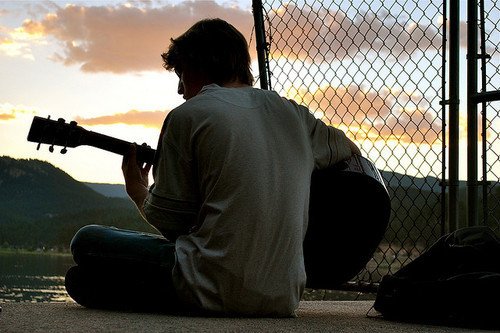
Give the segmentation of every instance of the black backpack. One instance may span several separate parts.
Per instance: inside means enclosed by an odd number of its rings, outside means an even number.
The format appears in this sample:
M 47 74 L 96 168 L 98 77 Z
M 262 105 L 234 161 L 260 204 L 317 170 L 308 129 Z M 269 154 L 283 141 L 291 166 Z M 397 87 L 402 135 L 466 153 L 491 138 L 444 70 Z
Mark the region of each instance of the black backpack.
M 402 268 L 393 275 L 384 276 L 379 286 L 374 307 L 385 319 L 419 322 L 426 322 L 431 324 L 496 329 L 500 329 L 500 241 L 490 228 L 482 226 L 460 229 L 442 237 L 425 252 L 411 263 Z

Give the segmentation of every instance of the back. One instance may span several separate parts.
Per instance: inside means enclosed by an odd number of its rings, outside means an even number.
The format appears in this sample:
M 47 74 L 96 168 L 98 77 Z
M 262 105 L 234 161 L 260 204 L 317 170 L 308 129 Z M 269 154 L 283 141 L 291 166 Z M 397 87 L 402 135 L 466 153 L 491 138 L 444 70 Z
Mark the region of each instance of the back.
M 330 134 L 306 109 L 280 97 L 276 93 L 252 88 L 221 88 L 215 84 L 203 88 L 199 94 L 170 113 L 164 137 L 158 172 L 167 171 L 164 175 L 155 174 L 155 179 L 164 180 L 154 186 L 153 194 L 192 203 L 196 213 L 191 232 L 176 241 L 177 265 L 174 271 L 174 281 L 181 296 L 191 304 L 207 310 L 260 315 L 291 316 L 297 307 L 306 281 L 303 258 L 302 242 L 307 228 L 307 221 L 311 173 L 315 165 L 333 163 L 346 154 L 342 135 L 335 139 L 337 132 Z M 343 144 L 332 159 L 331 141 L 339 140 Z

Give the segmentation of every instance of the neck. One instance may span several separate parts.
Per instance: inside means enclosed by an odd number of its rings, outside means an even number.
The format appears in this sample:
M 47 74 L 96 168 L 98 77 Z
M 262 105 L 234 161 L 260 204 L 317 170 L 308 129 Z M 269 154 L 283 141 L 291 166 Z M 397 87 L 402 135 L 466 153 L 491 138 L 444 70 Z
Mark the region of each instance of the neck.
M 230 88 L 234 88 L 249 87 L 249 85 L 236 80 L 235 81 L 231 81 L 226 83 L 221 86 L 223 87 Z

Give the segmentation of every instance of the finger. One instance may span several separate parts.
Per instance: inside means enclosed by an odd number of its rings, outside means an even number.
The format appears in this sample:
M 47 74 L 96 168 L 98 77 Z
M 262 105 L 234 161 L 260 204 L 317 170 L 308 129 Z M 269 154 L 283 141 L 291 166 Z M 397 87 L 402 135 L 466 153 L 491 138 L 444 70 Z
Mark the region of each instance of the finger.
M 130 145 L 130 151 L 129 149 L 130 159 L 131 161 L 136 160 L 137 152 L 137 145 L 138 144 L 134 143 Z
M 152 164 L 150 163 L 146 163 L 146 164 L 143 169 L 146 174 L 148 174 L 152 166 Z
M 145 186 L 148 186 L 149 182 L 148 177 L 149 179 L 149 173 L 151 166 L 152 165 L 148 163 L 147 165 L 146 163 L 144 167 L 140 169 L 141 177 L 142 181 Z
M 134 161 L 136 158 L 136 148 L 135 144 L 131 144 L 129 147 L 128 151 L 124 155 L 122 161 L 122 170 L 124 171 L 128 168 L 130 161 Z

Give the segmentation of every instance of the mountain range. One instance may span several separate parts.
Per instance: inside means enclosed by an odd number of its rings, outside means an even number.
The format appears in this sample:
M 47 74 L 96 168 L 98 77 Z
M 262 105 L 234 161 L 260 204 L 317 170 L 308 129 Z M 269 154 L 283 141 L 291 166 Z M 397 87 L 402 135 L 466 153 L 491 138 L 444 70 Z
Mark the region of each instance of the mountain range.
M 406 188 L 411 188 L 421 190 L 437 192 L 441 191 L 441 180 L 435 177 L 430 176 L 421 178 L 422 177 L 415 177 L 388 171 L 380 171 L 381 175 L 386 185 L 391 188 L 401 187 Z M 86 185 L 95 191 L 107 197 L 127 198 L 128 197 L 123 184 L 114 184 L 92 183 L 86 182 L 85 185 Z M 466 185 L 466 181 L 460 181 L 459 186 L 463 189 Z
M 55 247 L 65 249 L 69 246 L 70 241 L 75 232 L 81 227 L 88 224 L 100 224 L 149 232 L 156 232 L 143 221 L 132 202 L 127 198 L 119 197 L 113 192 L 105 191 L 109 186 L 98 186 L 102 193 L 83 183 L 77 181 L 60 169 L 45 161 L 26 159 L 15 159 L 8 157 L 0 157 L 0 247 L 7 247 L 50 248 Z M 119 186 L 113 185 L 109 188 L 117 190 Z M 114 194 L 108 197 L 106 193 Z
M 422 177 L 417 177 L 389 171 L 380 170 L 381 175 L 385 183 L 388 188 L 409 188 L 426 191 L 430 191 L 438 193 L 441 191 L 441 179 L 432 176 Z M 128 198 L 124 185 L 120 184 L 87 183 L 87 181 L 86 185 L 95 191 L 107 197 Z M 466 188 L 466 181 L 459 181 L 459 188 L 464 189 Z M 499 182 L 493 182 L 493 187 L 500 186 Z
M 113 198 L 128 198 L 128 196 L 126 192 L 125 187 L 123 184 L 114 184 L 96 183 L 92 183 L 86 182 L 82 184 L 84 184 L 96 192 L 106 197 Z
M 53 248 L 67 249 L 73 235 L 81 227 L 88 224 L 100 224 L 149 232 L 157 232 L 143 221 L 132 202 L 127 196 L 123 184 L 102 184 L 78 182 L 62 170 L 44 161 L 28 159 L 15 159 L 8 157 L 0 157 L 0 247 Z M 387 241 L 393 242 L 430 243 L 440 235 L 441 211 L 440 180 L 434 177 L 418 178 L 391 172 L 381 171 L 391 198 L 392 211 L 390 224 L 386 236 Z M 500 197 L 500 186 L 496 183 L 493 199 Z

